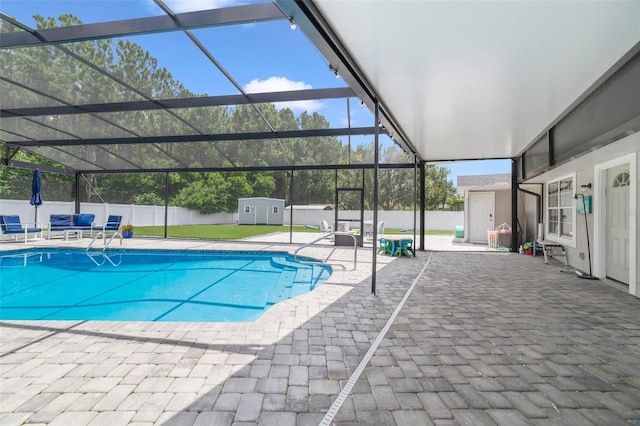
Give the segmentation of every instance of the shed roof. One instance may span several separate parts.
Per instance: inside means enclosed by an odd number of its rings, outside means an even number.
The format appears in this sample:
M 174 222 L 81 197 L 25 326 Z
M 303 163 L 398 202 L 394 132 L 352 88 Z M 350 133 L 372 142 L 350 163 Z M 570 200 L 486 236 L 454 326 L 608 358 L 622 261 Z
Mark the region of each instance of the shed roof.
M 269 201 L 276 201 L 281 203 L 285 201 L 284 199 L 275 198 L 267 197 L 246 197 L 242 198 L 238 198 L 238 201 L 250 201 L 254 200 Z
M 468 175 L 457 176 L 457 186 L 458 190 L 492 189 L 493 190 L 507 189 L 511 188 L 511 174 L 503 174 Z

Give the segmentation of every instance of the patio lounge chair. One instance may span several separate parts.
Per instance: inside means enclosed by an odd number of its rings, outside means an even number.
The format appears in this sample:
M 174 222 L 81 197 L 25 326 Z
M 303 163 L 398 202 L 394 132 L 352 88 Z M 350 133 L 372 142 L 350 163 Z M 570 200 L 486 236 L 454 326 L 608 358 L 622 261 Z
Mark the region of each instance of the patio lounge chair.
M 363 234 L 368 237 L 372 237 L 373 233 L 373 221 L 368 220 L 363 222 L 363 227 L 364 231 Z M 381 235 L 384 234 L 384 221 L 379 221 L 377 227 L 377 235 Z
M 24 235 L 24 242 L 26 243 L 28 239 L 28 234 L 36 234 L 40 233 L 40 237 L 42 238 L 42 229 L 36 226 L 37 224 L 33 227 L 26 226 L 32 224 L 22 224 L 18 215 L 0 215 L 0 229 L 3 234 L 10 235 L 14 235 L 16 243 L 19 235 Z
M 106 222 L 103 224 L 94 224 L 91 229 L 91 236 L 93 237 L 95 232 L 97 233 L 102 232 L 102 239 L 104 240 L 108 231 L 114 233 L 120 230 L 120 228 L 122 221 L 122 215 L 109 215 Z
M 320 223 L 320 230 L 321 234 L 327 234 L 331 232 L 332 232 L 331 226 L 329 226 L 327 221 L 325 220 L 320 220 L 319 225 Z

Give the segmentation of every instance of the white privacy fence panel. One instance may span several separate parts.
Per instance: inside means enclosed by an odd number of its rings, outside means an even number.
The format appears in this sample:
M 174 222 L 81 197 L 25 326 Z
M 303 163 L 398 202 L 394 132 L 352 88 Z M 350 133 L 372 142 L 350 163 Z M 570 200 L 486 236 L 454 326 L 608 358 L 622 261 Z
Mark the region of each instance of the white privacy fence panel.
M 299 207 L 294 207 L 292 217 L 290 208 L 285 208 L 285 225 L 292 223 L 295 225 L 306 225 L 319 226 L 320 220 L 325 220 L 332 226 L 335 219 L 335 211 L 330 210 L 306 209 Z M 456 226 L 462 226 L 464 223 L 464 211 L 427 211 L 425 215 L 426 229 L 431 230 L 455 230 Z M 395 228 L 406 229 L 413 228 L 414 220 L 414 211 L 378 211 L 378 221 L 384 221 L 385 228 Z M 360 216 L 360 211 L 355 211 L 343 210 L 338 213 L 341 220 L 359 220 Z M 365 210 L 364 215 L 364 221 L 373 220 L 373 211 L 369 210 Z M 419 229 L 419 214 L 416 217 L 416 225 Z M 352 222 L 350 226 L 357 226 L 356 222 Z
M 99 203 L 81 203 L 80 212 L 96 214 L 95 223 L 104 223 L 109 215 L 123 215 L 123 223 L 130 223 L 136 226 L 164 226 L 165 206 L 149 206 Z M 167 211 L 167 225 L 224 224 L 238 224 L 238 213 L 219 213 L 206 215 L 181 207 L 169 207 Z M 464 211 L 426 211 L 426 230 L 455 230 L 456 226 L 462 226 L 464 222 Z M 331 210 L 306 209 L 294 206 L 292 221 L 294 225 L 308 225 L 319 226 L 320 220 L 326 220 L 329 224 L 333 224 L 335 217 L 335 212 Z M 0 200 L 0 214 L 16 214 L 20 216 L 22 221 L 26 223 L 34 223 L 35 208 L 29 204 L 29 200 Z M 414 218 L 414 211 L 378 211 L 378 221 L 385 221 L 384 228 L 395 228 L 406 229 L 413 228 Z M 50 214 L 74 214 L 74 202 L 45 201 L 38 209 L 39 223 L 43 225 L 47 225 Z M 359 220 L 360 211 L 340 211 L 340 219 L 348 219 Z M 291 222 L 291 210 L 286 207 L 284 215 L 284 223 L 288 226 Z M 364 220 L 373 220 L 373 211 L 369 210 L 364 213 Z M 419 215 L 416 223 L 419 228 Z M 357 226 L 355 222 L 351 226 Z
M 165 206 L 149 206 L 99 203 L 81 203 L 79 212 L 96 214 L 95 223 L 104 223 L 109 215 L 123 215 L 123 223 L 130 223 L 136 226 L 164 226 Z M 237 213 L 219 213 L 206 215 L 181 207 L 169 207 L 167 211 L 168 225 L 222 224 L 237 224 Z M 23 222 L 33 222 L 35 210 L 28 200 L 0 200 L 0 214 L 15 214 L 20 216 Z M 73 202 L 45 201 L 38 209 L 39 223 L 46 225 L 51 214 L 73 214 L 76 206 Z

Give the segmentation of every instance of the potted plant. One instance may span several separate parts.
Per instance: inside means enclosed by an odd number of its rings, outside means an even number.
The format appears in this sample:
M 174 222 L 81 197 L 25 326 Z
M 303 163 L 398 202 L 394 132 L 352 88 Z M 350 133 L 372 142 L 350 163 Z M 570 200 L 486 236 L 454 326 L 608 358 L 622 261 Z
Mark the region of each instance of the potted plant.
M 125 238 L 131 238 L 133 235 L 133 229 L 134 229 L 133 225 L 129 224 L 122 225 L 122 229 L 121 227 L 122 233 L 122 237 Z

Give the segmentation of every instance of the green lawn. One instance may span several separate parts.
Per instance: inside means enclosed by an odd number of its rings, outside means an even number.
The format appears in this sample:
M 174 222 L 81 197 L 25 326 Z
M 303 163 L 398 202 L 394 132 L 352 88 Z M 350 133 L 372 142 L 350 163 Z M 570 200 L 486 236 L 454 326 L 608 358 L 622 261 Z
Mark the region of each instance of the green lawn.
M 167 233 L 169 237 L 231 240 L 268 234 L 278 232 L 289 232 L 289 226 L 255 225 L 178 225 L 174 226 L 168 226 Z M 164 236 L 164 227 L 160 226 L 140 226 L 135 228 L 134 235 L 147 236 Z M 319 233 L 318 230 L 304 228 L 304 226 L 293 226 L 293 232 L 312 232 Z
M 279 232 L 289 232 L 289 226 L 257 225 L 177 225 L 168 227 L 167 232 L 168 237 L 179 238 L 193 238 L 227 240 L 233 240 L 262 235 Z M 143 236 L 164 236 L 164 227 L 160 226 L 137 226 L 134 231 L 134 235 Z M 426 235 L 453 235 L 456 231 L 436 230 L 427 230 Z M 300 232 L 319 233 L 319 230 L 306 228 L 303 226 L 293 226 L 293 232 Z M 401 229 L 389 228 L 385 228 L 385 234 L 413 234 L 413 232 L 402 232 Z

